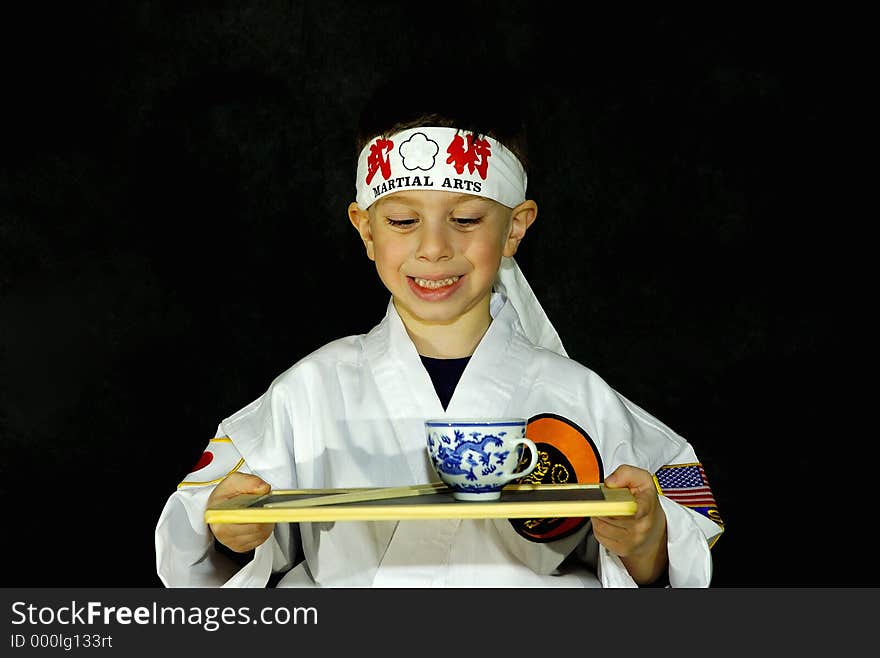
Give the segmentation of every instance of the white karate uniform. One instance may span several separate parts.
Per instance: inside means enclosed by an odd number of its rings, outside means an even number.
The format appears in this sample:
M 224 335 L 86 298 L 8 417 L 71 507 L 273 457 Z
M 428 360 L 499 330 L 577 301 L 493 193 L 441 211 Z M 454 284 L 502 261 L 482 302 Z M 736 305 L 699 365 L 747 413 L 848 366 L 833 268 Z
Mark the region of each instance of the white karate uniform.
M 288 571 L 277 586 L 364 587 L 635 587 L 619 558 L 594 541 L 589 522 L 575 533 L 552 542 L 534 542 L 516 532 L 507 519 L 276 524 L 273 535 L 255 550 L 254 559 L 242 568 L 214 549 L 214 539 L 203 519 L 206 501 L 217 480 L 232 470 L 254 473 L 277 489 L 399 486 L 438 481 L 427 455 L 423 423 L 426 418 L 459 417 L 529 417 L 548 413 L 561 415 L 589 431 L 608 473 L 627 463 L 655 473 L 663 465 L 698 462 L 691 446 L 683 438 L 613 390 L 591 370 L 564 356 L 557 336 L 532 295 L 516 303 L 551 349 L 539 347 L 527 337 L 511 296 L 495 292 L 491 302 L 492 323 L 466 367 L 445 411 L 442 407 L 429 376 L 391 301 L 384 319 L 370 333 L 336 340 L 307 356 L 276 378 L 264 395 L 220 423 L 213 446 L 214 464 L 194 474 L 167 500 L 156 529 L 157 572 L 165 586 L 264 587 L 273 572 Z M 710 543 L 723 529 L 699 513 L 660 496 L 667 519 L 670 585 L 685 587 L 708 587 L 711 577 Z M 506 274 L 521 276 L 516 266 Z M 505 290 L 503 276 L 496 290 Z

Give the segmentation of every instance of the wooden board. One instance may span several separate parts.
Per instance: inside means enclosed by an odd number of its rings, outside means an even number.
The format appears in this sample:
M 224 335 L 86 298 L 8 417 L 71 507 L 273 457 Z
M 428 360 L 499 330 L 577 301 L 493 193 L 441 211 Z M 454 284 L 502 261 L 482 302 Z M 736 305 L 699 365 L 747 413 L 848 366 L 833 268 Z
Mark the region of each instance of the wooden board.
M 627 488 L 608 488 L 601 484 L 546 485 L 506 485 L 498 501 L 456 501 L 449 490 L 431 485 L 415 485 L 411 487 L 388 489 L 325 489 L 277 490 L 264 495 L 240 495 L 205 510 L 206 523 L 247 523 L 357 521 L 468 518 L 538 518 L 616 516 L 632 516 L 636 510 L 636 502 Z M 401 490 L 410 489 L 404 495 L 392 498 L 382 497 L 384 492 Z M 325 504 L 320 500 L 328 496 L 340 502 Z M 295 506 L 285 507 L 290 502 Z

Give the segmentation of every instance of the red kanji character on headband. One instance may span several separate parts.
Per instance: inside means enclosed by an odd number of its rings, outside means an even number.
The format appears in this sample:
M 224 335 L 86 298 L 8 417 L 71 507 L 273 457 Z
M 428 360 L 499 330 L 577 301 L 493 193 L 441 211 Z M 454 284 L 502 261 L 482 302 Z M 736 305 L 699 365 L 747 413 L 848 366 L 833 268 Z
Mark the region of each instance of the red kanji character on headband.
M 458 174 L 463 173 L 464 165 L 468 165 L 468 172 L 472 174 L 476 168 L 483 180 L 487 179 L 488 159 L 491 155 L 491 148 L 489 142 L 484 139 L 474 139 L 473 135 L 467 134 L 467 150 L 464 149 L 464 140 L 461 135 L 456 135 L 446 151 L 450 154 L 446 164 L 453 164 Z
M 387 154 L 394 146 L 393 141 L 379 138 L 374 144 L 370 146 L 370 152 L 367 162 L 367 172 L 366 183 L 369 184 L 376 172 L 381 168 L 383 178 L 388 179 L 391 174 L 391 169 Z

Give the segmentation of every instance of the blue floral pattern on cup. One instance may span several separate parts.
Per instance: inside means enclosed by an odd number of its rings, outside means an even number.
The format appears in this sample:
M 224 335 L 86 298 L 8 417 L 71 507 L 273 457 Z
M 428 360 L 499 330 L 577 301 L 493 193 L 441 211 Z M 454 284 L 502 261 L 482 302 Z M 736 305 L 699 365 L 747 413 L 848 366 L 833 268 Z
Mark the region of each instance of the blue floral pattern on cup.
M 465 499 L 497 498 L 503 485 L 511 480 L 528 474 L 534 467 L 536 454 L 534 444 L 525 437 L 525 421 L 491 422 L 426 421 L 427 445 L 431 461 L 444 483 L 452 489 L 455 496 Z M 525 469 L 517 470 L 523 445 L 527 446 L 532 453 L 531 464 Z M 486 494 L 480 497 L 472 494 Z

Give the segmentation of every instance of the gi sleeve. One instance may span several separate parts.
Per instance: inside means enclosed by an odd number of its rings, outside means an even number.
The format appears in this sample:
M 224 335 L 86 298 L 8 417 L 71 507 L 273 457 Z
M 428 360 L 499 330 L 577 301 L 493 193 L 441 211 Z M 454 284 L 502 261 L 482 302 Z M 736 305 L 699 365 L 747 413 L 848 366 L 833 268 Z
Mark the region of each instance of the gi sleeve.
M 621 397 L 635 422 L 631 434 L 632 440 L 615 455 L 610 470 L 626 462 L 654 473 L 661 507 L 666 515 L 667 529 L 668 572 L 670 587 L 706 588 L 711 584 L 712 568 L 711 547 L 723 531 L 723 526 L 703 469 L 691 445 L 664 425 L 631 402 Z M 598 549 L 598 574 L 603 587 L 637 587 L 619 558 L 599 544 Z M 596 541 L 591 534 L 588 540 Z
M 657 484 L 660 505 L 666 517 L 666 547 L 669 558 L 669 587 L 708 587 L 712 580 L 712 557 L 709 550 L 724 530 L 712 499 L 712 508 L 696 506 L 690 503 L 703 502 L 712 495 L 707 483 L 703 486 L 686 486 L 697 483 L 693 476 L 703 471 L 690 444 L 684 444 L 680 452 L 672 461 L 656 470 L 655 483 L 659 482 L 661 478 L 669 484 L 666 491 Z M 598 545 L 598 574 L 603 587 L 637 587 L 620 558 L 601 545 Z M 699 489 L 701 493 L 699 499 L 690 496 Z M 708 514 L 708 509 L 714 510 L 714 515 Z M 713 515 L 719 522 L 712 520 Z
M 255 549 L 253 559 L 243 567 L 214 548 L 214 537 L 204 518 L 208 498 L 216 485 L 232 473 L 237 472 L 260 475 L 252 472 L 232 441 L 218 431 L 218 437 L 210 440 L 202 456 L 192 471 L 181 483 L 165 504 L 155 531 L 156 564 L 159 577 L 166 587 L 265 587 L 273 571 L 290 568 L 291 535 L 289 524 L 276 524 L 274 533 L 261 545 Z

